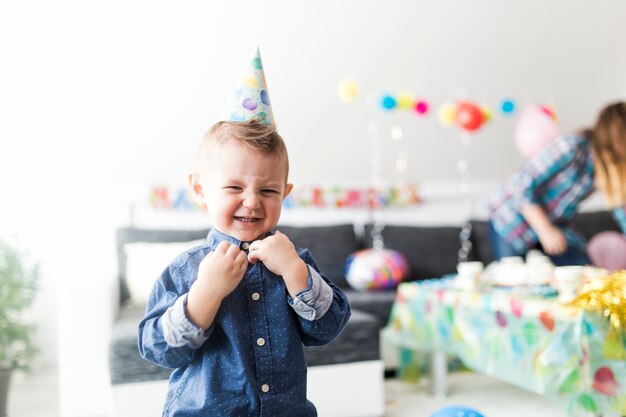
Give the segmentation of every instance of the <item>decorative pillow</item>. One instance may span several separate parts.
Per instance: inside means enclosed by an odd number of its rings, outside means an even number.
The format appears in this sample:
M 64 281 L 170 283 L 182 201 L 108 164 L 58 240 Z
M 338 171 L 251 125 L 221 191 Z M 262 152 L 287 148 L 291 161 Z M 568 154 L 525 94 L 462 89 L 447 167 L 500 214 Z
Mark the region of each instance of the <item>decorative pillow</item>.
M 203 239 L 190 241 L 180 242 L 155 243 L 151 242 L 136 242 L 124 244 L 124 251 L 126 255 L 126 280 L 128 287 L 131 301 L 135 304 L 140 305 L 145 305 L 155 281 L 174 258 L 183 252 L 195 246 L 199 246 L 206 241 Z
M 350 286 L 357 290 L 380 290 L 396 288 L 399 283 L 407 276 L 409 267 L 407 259 L 398 251 L 386 249 L 364 249 L 351 254 L 346 260 L 346 278 Z

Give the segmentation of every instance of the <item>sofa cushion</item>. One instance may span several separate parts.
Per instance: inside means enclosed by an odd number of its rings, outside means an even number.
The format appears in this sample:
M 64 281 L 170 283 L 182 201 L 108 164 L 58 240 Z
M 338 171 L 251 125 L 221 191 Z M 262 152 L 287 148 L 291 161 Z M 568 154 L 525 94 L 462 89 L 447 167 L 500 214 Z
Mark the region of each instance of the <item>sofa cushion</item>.
M 127 256 L 123 247 L 128 243 L 137 242 L 185 242 L 205 238 L 207 236 L 209 229 L 177 230 L 142 229 L 130 227 L 118 228 L 116 238 L 118 266 L 118 276 L 120 287 L 120 302 L 127 300 L 130 296 L 126 278 Z
M 134 304 L 143 306 L 147 303 L 150 292 L 156 280 L 171 262 L 179 255 L 195 246 L 202 245 L 207 239 L 200 239 L 196 240 L 181 242 L 138 242 L 128 243 L 124 245 L 124 251 L 126 255 L 126 283 L 129 291 L 130 299 Z
M 336 364 L 372 360 L 376 360 L 380 358 L 379 340 L 379 334 L 381 327 L 378 319 L 373 315 L 353 309 L 352 314 L 342 333 L 326 345 L 320 346 L 311 346 L 305 347 L 305 354 L 307 365 L 312 366 Z
M 457 259 L 457 254 L 460 247 L 459 239 L 460 227 L 434 227 L 387 225 L 382 231 L 383 242 L 386 248 L 396 250 L 404 254 L 409 262 L 409 276 L 405 281 L 433 278 L 438 278 L 456 271 Z M 372 240 L 371 235 L 372 225 L 366 225 L 365 232 L 367 246 L 372 247 Z
M 581 234 L 587 239 L 589 239 L 601 231 L 615 231 L 622 232 L 619 226 L 615 221 L 611 213 L 607 211 L 595 211 L 593 212 L 582 212 L 575 215 L 572 225 L 575 230 Z
M 373 315 L 378 319 L 380 327 L 383 327 L 387 324 L 396 293 L 395 289 L 390 290 L 370 291 L 364 292 L 353 290 L 343 290 L 348 299 L 351 307 L 354 310 L 359 310 Z
M 113 327 L 109 356 L 109 364 L 111 384 L 115 385 L 126 383 L 168 379 L 172 370 L 161 367 L 143 359 L 138 353 L 137 329 L 144 312 L 143 308 L 132 305 L 128 305 L 121 308 L 120 313 Z M 379 334 L 381 327 L 379 320 L 373 315 L 353 309 L 351 317 L 341 334 L 328 344 L 323 346 L 305 347 L 305 353 L 307 365 L 312 366 L 372 360 L 379 359 Z
M 113 385 L 125 383 L 149 381 L 154 380 L 168 379 L 172 370 L 164 368 L 143 359 L 139 353 L 137 335 L 139 323 L 143 316 L 145 308 L 140 306 L 132 305 L 126 305 L 121 308 L 117 319 L 113 325 L 109 353 L 109 360 L 110 380 Z
M 470 240 L 472 243 L 472 251 L 470 254 L 470 261 L 482 261 L 486 265 L 494 261 L 495 258 L 491 241 L 489 234 L 488 225 L 488 221 L 477 221 L 475 220 L 470 222 L 472 226 L 472 231 L 470 236 Z
M 292 226 L 278 226 L 276 229 L 287 235 L 296 247 L 305 248 L 310 250 L 321 272 L 328 278 L 341 288 L 350 288 L 345 279 L 345 260 L 351 253 L 361 248 L 352 224 L 343 224 L 345 225 L 321 226 L 308 226 L 304 227 Z

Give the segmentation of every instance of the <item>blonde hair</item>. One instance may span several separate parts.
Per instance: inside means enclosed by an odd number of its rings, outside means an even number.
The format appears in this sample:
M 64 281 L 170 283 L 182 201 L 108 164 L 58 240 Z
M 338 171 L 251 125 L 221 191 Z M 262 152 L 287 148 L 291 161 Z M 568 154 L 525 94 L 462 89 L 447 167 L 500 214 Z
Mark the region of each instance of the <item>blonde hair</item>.
M 221 143 L 228 140 L 235 140 L 252 150 L 260 152 L 266 156 L 273 155 L 284 159 L 286 171 L 285 178 L 287 180 L 289 169 L 289 160 L 286 146 L 282 138 L 277 131 L 276 125 L 272 123 L 266 124 L 255 118 L 250 120 L 242 122 L 233 122 L 221 121 L 214 124 L 205 135 L 202 140 L 198 153 L 198 159 L 197 163 L 201 164 L 208 151 L 209 146 L 213 143 Z
M 601 111 L 594 127 L 590 133 L 590 137 L 594 152 L 594 165 L 596 178 L 598 185 L 604 193 L 608 203 L 611 208 L 622 206 L 626 204 L 626 103 L 618 102 L 607 106 Z

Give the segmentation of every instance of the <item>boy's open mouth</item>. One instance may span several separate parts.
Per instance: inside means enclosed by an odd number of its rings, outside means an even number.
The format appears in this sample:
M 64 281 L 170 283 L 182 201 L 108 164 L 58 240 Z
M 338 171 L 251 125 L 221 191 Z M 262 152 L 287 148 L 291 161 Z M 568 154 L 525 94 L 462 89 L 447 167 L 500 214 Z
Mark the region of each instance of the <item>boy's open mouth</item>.
M 262 220 L 260 218 L 254 217 L 244 217 L 234 216 L 235 220 L 243 222 L 252 223 Z

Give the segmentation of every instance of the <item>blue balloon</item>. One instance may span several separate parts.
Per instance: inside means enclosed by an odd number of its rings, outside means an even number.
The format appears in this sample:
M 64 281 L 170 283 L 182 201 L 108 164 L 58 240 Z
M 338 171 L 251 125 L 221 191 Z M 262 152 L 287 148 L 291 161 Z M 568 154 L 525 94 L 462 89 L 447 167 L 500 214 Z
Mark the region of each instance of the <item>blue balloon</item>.
M 510 114 L 514 112 L 516 107 L 515 103 L 511 100 L 506 99 L 501 102 L 501 111 L 506 114 Z
M 388 95 L 384 95 L 381 100 L 381 105 L 384 110 L 391 110 L 396 107 L 397 103 L 395 99 L 392 96 Z
M 429 417 L 485 417 L 481 413 L 473 409 L 467 407 L 459 406 L 450 406 L 452 407 L 447 407 L 439 410 L 434 413 Z

